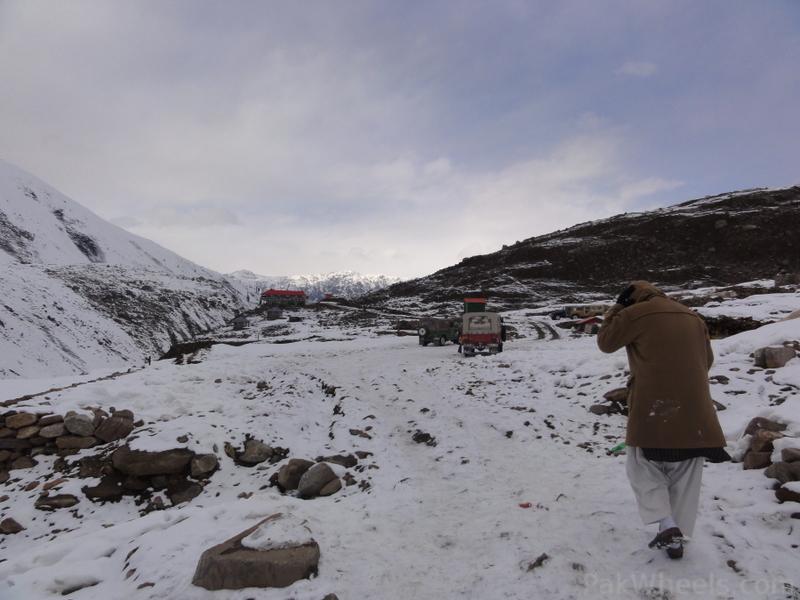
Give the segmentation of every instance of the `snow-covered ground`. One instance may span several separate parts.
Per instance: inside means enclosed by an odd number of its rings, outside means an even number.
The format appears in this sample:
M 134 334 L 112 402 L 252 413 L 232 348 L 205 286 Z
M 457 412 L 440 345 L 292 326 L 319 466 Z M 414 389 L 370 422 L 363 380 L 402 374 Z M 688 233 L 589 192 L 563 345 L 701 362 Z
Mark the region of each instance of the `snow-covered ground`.
M 302 323 L 283 323 L 252 344 L 236 347 L 221 345 L 200 352 L 189 364 L 160 361 L 141 371 L 30 400 L 22 405 L 57 412 L 90 407 L 130 409 L 144 421 L 131 445 L 144 449 L 183 447 L 217 454 L 222 465 L 202 494 L 189 503 L 142 516 L 130 497 L 113 504 L 92 504 L 79 489 L 98 480 L 69 480 L 58 491 L 80 497 L 77 507 L 43 514 L 32 507 L 40 489 L 24 490 L 32 481 L 56 477 L 51 456 L 32 469 L 12 472 L 13 479 L 0 487 L 0 516 L 16 518 L 27 530 L 0 538 L 0 599 L 51 598 L 79 585 L 95 584 L 68 595 L 76 599 L 208 599 L 319 600 L 330 592 L 343 599 L 460 598 L 782 599 L 799 597 L 800 583 L 797 566 L 799 504 L 779 504 L 763 471 L 743 471 L 740 464 L 706 465 L 699 527 L 683 561 L 675 562 L 645 546 L 654 533 L 641 525 L 625 475 L 624 457 L 605 453 L 624 437 L 624 416 L 595 416 L 586 410 L 607 391 L 626 383 L 625 353 L 601 355 L 592 336 L 573 337 L 523 310 L 505 316 L 523 337 L 508 342 L 502 355 L 464 359 L 453 346 L 421 347 L 416 338 L 385 335 L 389 321 L 359 322 L 357 313 L 304 309 Z M 319 576 L 282 590 L 205 591 L 190 584 L 198 558 L 205 549 L 280 511 L 306 522 L 321 550 Z M 733 451 L 752 416 L 769 416 L 790 423 L 788 434 L 800 437 L 800 358 L 772 374 L 751 368 L 750 352 L 761 344 L 800 339 L 800 318 L 714 342 L 718 360 L 710 375 L 726 375 L 730 383 L 712 385 L 713 396 L 728 408 L 718 414 Z M 326 498 L 302 500 L 267 486 L 278 466 L 238 467 L 221 451 L 226 441 L 240 446 L 246 434 L 289 449 L 289 457 L 306 458 L 363 450 L 373 454 L 349 470 L 359 483 Z M 411 437 L 419 431 L 432 435 L 436 444 L 415 443 Z

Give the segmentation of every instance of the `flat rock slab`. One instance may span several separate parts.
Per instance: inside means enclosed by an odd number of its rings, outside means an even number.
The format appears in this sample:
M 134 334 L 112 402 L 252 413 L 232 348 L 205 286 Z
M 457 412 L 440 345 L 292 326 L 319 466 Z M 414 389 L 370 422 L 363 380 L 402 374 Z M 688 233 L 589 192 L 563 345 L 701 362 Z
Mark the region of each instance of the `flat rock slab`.
M 210 590 L 276 587 L 281 588 L 286 587 L 299 580 L 308 578 L 317 573 L 320 554 L 319 545 L 314 541 L 297 546 L 266 550 L 258 550 L 244 547 L 240 542 L 263 524 L 283 516 L 278 514 L 266 518 L 250 528 L 224 542 L 206 550 L 201 556 L 192 581 L 194 585 Z
M 115 468 L 125 474 L 140 477 L 179 474 L 187 471 L 191 460 L 194 456 L 193 452 L 184 448 L 180 448 L 157 452 L 132 450 L 126 444 L 112 453 L 112 463 Z

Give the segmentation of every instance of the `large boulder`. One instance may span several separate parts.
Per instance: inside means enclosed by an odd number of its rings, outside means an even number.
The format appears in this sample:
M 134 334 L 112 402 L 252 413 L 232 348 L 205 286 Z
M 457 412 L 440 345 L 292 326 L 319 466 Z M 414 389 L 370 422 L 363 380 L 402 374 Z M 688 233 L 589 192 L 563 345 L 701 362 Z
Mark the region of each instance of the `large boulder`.
M 72 412 L 69 412 L 64 419 L 64 424 L 67 431 L 75 436 L 86 437 L 91 436 L 94 432 L 95 426 L 93 418 L 86 415 Z
M 278 472 L 277 481 L 280 487 L 285 491 L 289 491 L 297 489 L 302 476 L 315 464 L 312 461 L 294 458 L 289 460 L 287 464 L 283 465 Z
M 6 427 L 12 429 L 19 429 L 33 425 L 37 420 L 37 416 L 31 413 L 21 412 L 6 417 L 5 422 Z
M 319 495 L 325 486 L 337 478 L 336 474 L 327 463 L 321 462 L 311 467 L 303 474 L 298 483 L 298 493 L 301 498 L 313 498 Z
M 292 535 L 286 536 L 276 535 L 274 540 L 269 540 L 269 531 L 273 528 L 286 531 L 283 515 L 277 514 L 267 518 L 250 528 L 224 542 L 206 550 L 201 556 L 192 581 L 194 585 L 210 590 L 278 587 L 286 587 L 299 580 L 308 578 L 317 573 L 320 554 L 319 546 L 308 534 L 301 536 Z
M 258 440 L 252 438 L 247 440 L 244 445 L 244 451 L 237 456 L 237 459 L 240 464 L 247 466 L 253 466 L 269 459 L 273 453 L 273 449 L 269 446 Z
M 130 434 L 134 427 L 132 419 L 125 418 L 118 415 L 120 411 L 112 416 L 103 420 L 94 433 L 95 436 L 104 442 L 109 442 L 125 438 Z
M 213 454 L 203 454 L 201 455 L 197 455 L 191 460 L 190 467 L 190 472 L 192 478 L 199 479 L 205 479 L 218 469 L 219 465 L 217 457 Z
M 138 477 L 144 477 L 156 475 L 165 475 L 180 474 L 186 472 L 194 453 L 186 448 L 179 448 L 163 451 L 151 451 L 131 450 L 127 444 L 112 452 L 111 458 L 114 468 L 127 475 Z
M 787 362 L 796 357 L 796 351 L 792 348 L 781 346 L 773 346 L 757 349 L 754 353 L 754 361 L 756 366 L 767 368 L 779 368 L 785 366 Z

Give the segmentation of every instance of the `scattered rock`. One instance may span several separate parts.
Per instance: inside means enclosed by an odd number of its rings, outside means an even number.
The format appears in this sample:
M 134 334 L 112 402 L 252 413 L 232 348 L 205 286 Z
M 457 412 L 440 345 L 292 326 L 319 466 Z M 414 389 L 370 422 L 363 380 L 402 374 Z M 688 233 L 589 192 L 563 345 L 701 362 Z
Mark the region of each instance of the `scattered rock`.
M 133 420 L 124 417 L 118 416 L 119 413 L 131 411 L 119 411 L 112 416 L 104 420 L 95 431 L 94 435 L 105 443 L 125 438 L 130 434 L 134 427 Z
M 607 415 L 611 413 L 611 408 L 609 405 L 601 404 L 595 404 L 589 407 L 589 411 L 593 414 L 600 416 L 603 415 Z
M 269 459 L 273 453 L 273 449 L 261 441 L 252 438 L 245 441 L 244 451 L 237 456 L 237 461 L 241 464 L 247 466 L 253 466 L 261 463 Z
M 717 411 L 723 411 L 727 409 L 727 407 L 721 403 L 715 400 L 712 400 L 713 404 Z
M 800 461 L 800 448 L 783 448 L 781 452 L 782 461 L 784 462 L 791 463 Z
M 424 432 L 418 429 L 412 436 L 413 441 L 418 444 L 423 443 L 429 446 L 435 447 L 437 444 L 436 439 L 428 433 Z
M 312 498 L 318 496 L 322 489 L 329 483 L 338 477 L 327 463 L 322 462 L 314 465 L 305 472 L 300 479 L 298 485 L 298 493 L 301 498 Z
M 756 366 L 770 369 L 775 368 L 780 368 L 786 365 L 786 363 L 795 358 L 796 354 L 795 349 L 783 346 L 772 346 L 758 349 L 754 353 L 754 361 Z
M 203 479 L 207 477 L 217 470 L 219 466 L 219 462 L 215 454 L 202 454 L 201 455 L 197 455 L 190 461 L 190 473 L 192 478 L 199 479 Z
M 38 464 L 36 460 L 33 459 L 28 456 L 20 456 L 12 461 L 9 466 L 9 470 L 13 470 L 24 469 L 32 468 Z
M 194 585 L 210 590 L 231 589 L 241 589 L 249 587 L 286 587 L 298 580 L 308 578 L 317 573 L 320 555 L 319 546 L 313 539 L 308 543 L 276 549 L 260 550 L 244 547 L 241 541 L 269 521 L 281 518 L 280 513 L 267 518 L 250 528 L 224 542 L 206 550 L 202 555 L 198 564 L 192 581 Z
M 170 484 L 167 488 L 167 495 L 174 506 L 175 505 L 190 501 L 199 495 L 202 491 L 203 487 L 197 483 L 185 479 L 181 479 L 170 483 Z
M 76 436 L 85 437 L 91 436 L 94 432 L 95 427 L 93 418 L 83 414 L 79 414 L 72 412 L 67 414 L 64 420 L 65 429 Z
M 770 465 L 764 472 L 765 476 L 773 479 L 777 479 L 781 484 L 800 480 L 800 462 L 786 463 L 788 462 L 780 462 Z
M 546 553 L 543 553 L 532 562 L 527 565 L 527 571 L 531 571 L 544 565 L 550 558 Z
M 121 499 L 124 491 L 122 487 L 120 476 L 110 475 L 102 478 L 100 482 L 97 486 L 86 486 L 82 488 L 82 492 L 91 500 L 96 501 L 109 501 L 114 502 Z
M 622 388 L 618 388 L 608 391 L 602 396 L 609 402 L 616 402 L 620 404 L 627 404 L 628 392 L 628 388 L 623 386 Z
M 34 424 L 37 420 L 37 415 L 30 413 L 22 412 L 6 417 L 5 422 L 6 427 L 12 429 L 20 429 Z
M 365 431 L 358 429 L 354 428 L 349 430 L 350 435 L 361 437 L 367 439 L 372 439 L 372 436 Z
M 762 429 L 755 432 L 750 442 L 750 451 L 758 453 L 765 452 L 771 452 L 773 449 L 773 442 L 785 436 L 781 433 L 776 431 L 771 431 Z
M 730 380 L 728 376 L 722 375 L 715 375 L 710 377 L 709 378 L 709 382 L 714 383 L 725 385 L 729 384 Z
M 163 475 L 180 474 L 185 472 L 194 454 L 191 450 L 180 448 L 157 452 L 135 450 L 131 450 L 127 444 L 115 450 L 111 456 L 114 468 L 126 474 L 141 477 L 156 475 Z
M 782 486 L 775 491 L 776 498 L 781 502 L 785 502 L 789 501 L 794 502 L 800 502 L 800 493 L 798 492 L 792 491 Z
M 743 467 L 745 470 L 754 469 L 762 469 L 771 465 L 771 452 L 754 452 L 750 451 L 744 456 L 743 463 Z
M 350 468 L 355 467 L 358 463 L 358 459 L 352 454 L 344 455 L 338 454 L 340 455 L 335 455 L 323 457 L 317 457 L 317 462 L 324 462 L 336 464 L 346 468 Z
M 12 518 L 4 518 L 0 523 L 0 534 L 5 535 L 11 535 L 16 534 L 24 530 L 25 528 Z
M 781 423 L 762 417 L 754 417 L 748 424 L 744 432 L 744 435 L 750 435 L 754 434 L 759 430 L 764 430 L 778 432 L 783 431 L 787 428 L 786 424 Z
M 285 491 L 297 490 L 301 477 L 315 464 L 311 461 L 296 458 L 290 460 L 279 469 L 277 476 L 277 482 L 281 489 Z
M 42 510 L 49 511 L 64 508 L 68 508 L 76 505 L 79 501 L 76 496 L 69 494 L 60 494 L 53 496 L 42 496 L 37 499 L 35 503 L 35 508 Z

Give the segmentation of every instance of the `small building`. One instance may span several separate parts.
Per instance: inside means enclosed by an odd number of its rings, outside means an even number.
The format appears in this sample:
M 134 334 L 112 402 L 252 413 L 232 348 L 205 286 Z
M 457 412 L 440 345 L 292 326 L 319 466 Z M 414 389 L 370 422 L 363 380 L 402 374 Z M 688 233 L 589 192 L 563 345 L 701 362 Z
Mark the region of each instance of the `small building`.
M 280 308 L 275 307 L 269 308 L 266 312 L 266 320 L 277 320 L 283 318 L 283 312 Z
M 270 306 L 304 306 L 307 300 L 307 296 L 305 292 L 301 290 L 285 290 L 269 289 L 262 292 L 259 304 Z
M 234 330 L 237 331 L 245 329 L 249 324 L 249 320 L 243 315 L 237 315 L 231 322 Z

